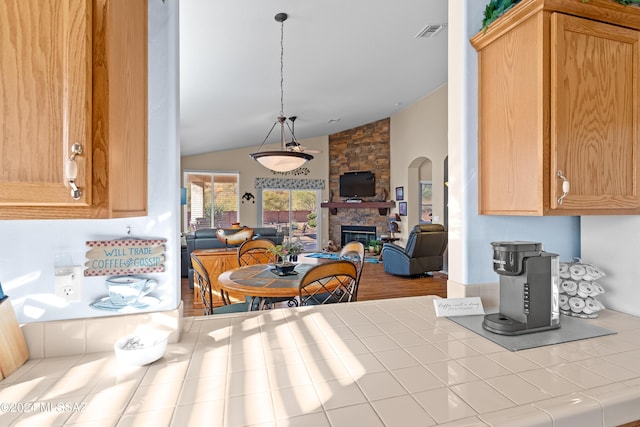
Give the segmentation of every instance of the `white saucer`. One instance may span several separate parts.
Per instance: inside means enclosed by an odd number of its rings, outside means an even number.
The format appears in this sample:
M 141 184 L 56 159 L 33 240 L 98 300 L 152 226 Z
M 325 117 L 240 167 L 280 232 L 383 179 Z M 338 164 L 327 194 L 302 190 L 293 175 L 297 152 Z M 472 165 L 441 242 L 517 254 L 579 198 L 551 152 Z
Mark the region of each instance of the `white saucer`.
M 97 309 L 103 310 L 114 311 L 118 311 L 130 308 L 137 309 L 144 309 L 157 304 L 160 302 L 159 298 L 152 296 L 146 296 L 141 298 L 138 302 L 134 304 L 121 306 L 113 304 L 108 296 L 100 299 L 90 304 L 89 303 L 90 307 Z

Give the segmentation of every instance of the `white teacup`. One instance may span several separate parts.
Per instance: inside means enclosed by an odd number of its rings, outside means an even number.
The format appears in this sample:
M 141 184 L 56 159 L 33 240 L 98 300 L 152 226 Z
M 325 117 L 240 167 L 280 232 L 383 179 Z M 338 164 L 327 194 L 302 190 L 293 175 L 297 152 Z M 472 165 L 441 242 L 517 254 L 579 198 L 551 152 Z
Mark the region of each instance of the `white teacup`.
M 123 306 L 136 304 L 140 299 L 148 294 L 154 289 L 158 282 L 156 280 L 133 276 L 116 276 L 108 279 L 107 278 L 106 285 L 111 303 L 116 306 Z

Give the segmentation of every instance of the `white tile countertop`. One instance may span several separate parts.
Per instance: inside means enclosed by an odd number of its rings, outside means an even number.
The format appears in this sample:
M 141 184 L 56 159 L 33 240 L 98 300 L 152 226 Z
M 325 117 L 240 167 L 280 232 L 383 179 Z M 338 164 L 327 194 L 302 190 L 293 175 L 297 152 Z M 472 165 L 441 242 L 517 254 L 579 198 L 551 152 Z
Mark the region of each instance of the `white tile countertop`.
M 64 357 L 33 359 L 0 383 L 0 425 L 183 426 L 401 426 L 614 426 L 640 419 L 640 318 L 604 309 L 598 319 L 586 320 L 619 333 L 606 336 L 512 352 L 447 319 L 434 316 L 433 297 L 414 297 L 303 308 L 286 308 L 247 314 L 185 318 L 182 340 L 169 346 L 164 358 L 148 366 L 136 368 L 119 367 L 113 352 L 90 353 Z

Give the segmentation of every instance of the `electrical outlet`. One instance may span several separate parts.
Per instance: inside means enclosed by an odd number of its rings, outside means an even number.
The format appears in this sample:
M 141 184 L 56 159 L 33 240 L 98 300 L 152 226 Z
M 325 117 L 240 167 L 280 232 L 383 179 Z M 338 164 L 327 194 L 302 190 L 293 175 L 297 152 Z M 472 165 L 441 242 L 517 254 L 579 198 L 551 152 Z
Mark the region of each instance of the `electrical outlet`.
M 55 267 L 55 295 L 61 298 L 68 302 L 81 302 L 81 296 L 82 272 L 82 266 L 63 266 L 61 267 Z

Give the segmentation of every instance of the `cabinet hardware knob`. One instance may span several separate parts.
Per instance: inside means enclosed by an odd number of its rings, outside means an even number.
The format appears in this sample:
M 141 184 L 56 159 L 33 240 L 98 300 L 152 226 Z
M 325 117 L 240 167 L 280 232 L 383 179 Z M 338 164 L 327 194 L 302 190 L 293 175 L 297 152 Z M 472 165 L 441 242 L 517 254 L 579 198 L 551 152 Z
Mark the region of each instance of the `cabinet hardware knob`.
M 81 145 L 75 142 L 71 147 L 71 154 L 69 158 L 65 164 L 65 174 L 71 188 L 71 196 L 74 200 L 78 200 L 82 196 L 82 192 L 80 188 L 78 188 L 75 182 L 76 178 L 77 178 L 78 168 L 75 158 L 78 154 L 79 155 L 83 154 L 83 149 Z
M 559 178 L 563 179 L 562 185 L 562 189 L 563 193 L 557 200 L 558 205 L 562 205 L 563 201 L 564 198 L 569 194 L 570 190 L 570 183 L 568 179 L 564 176 L 562 170 L 558 170 L 557 174 Z

